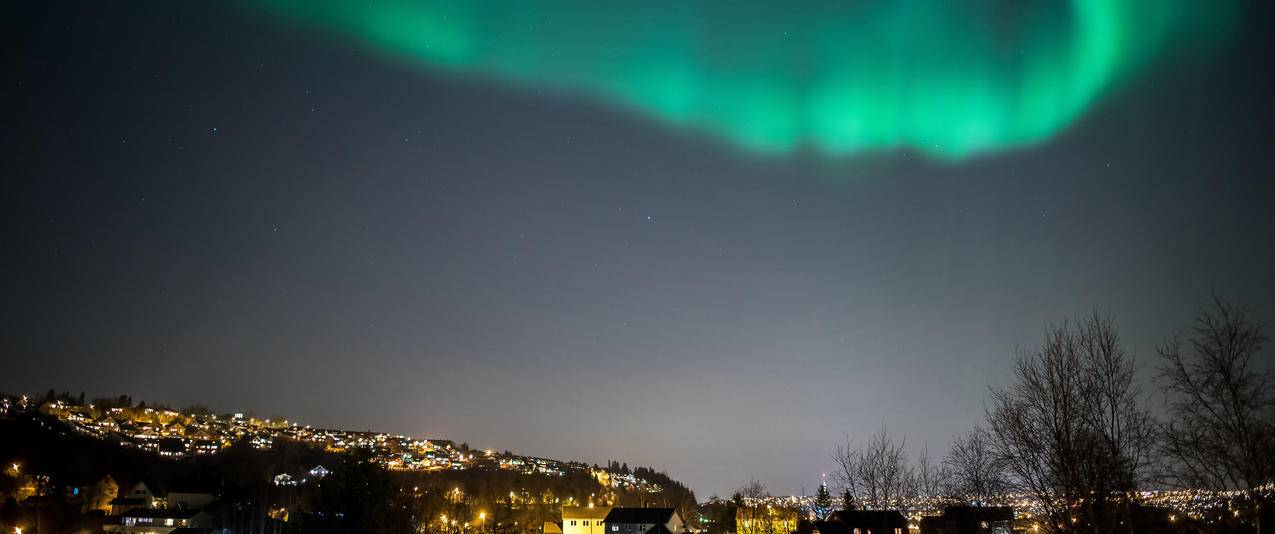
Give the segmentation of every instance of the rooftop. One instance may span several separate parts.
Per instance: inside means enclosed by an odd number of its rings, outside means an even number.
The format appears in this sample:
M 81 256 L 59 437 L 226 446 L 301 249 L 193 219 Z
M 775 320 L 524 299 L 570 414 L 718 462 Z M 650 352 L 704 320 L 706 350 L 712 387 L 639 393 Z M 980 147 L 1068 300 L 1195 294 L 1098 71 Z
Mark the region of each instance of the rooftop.
M 612 507 L 598 506 L 562 506 L 561 511 L 561 515 L 564 520 L 571 519 L 603 519 L 612 511 Z
M 674 508 L 648 508 L 626 507 L 617 507 L 611 509 L 603 521 L 608 524 L 661 524 L 666 523 L 671 519 L 674 512 Z

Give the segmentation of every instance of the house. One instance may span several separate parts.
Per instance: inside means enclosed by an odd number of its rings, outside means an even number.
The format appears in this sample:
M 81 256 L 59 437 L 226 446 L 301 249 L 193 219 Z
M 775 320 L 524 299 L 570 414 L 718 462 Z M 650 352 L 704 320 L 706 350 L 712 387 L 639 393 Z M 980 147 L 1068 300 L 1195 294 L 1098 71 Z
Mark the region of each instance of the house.
M 156 425 L 144 421 L 136 424 L 136 432 L 133 433 L 134 437 L 141 439 L 157 439 L 161 437 Z M 120 428 L 124 428 L 122 424 Z
M 615 507 L 603 518 L 606 534 L 658 534 L 666 532 L 679 533 L 688 531 L 684 522 L 674 508 L 651 508 Z
M 191 510 L 203 510 L 216 499 L 219 493 L 219 484 L 216 480 L 202 479 L 176 479 L 170 486 L 170 490 L 167 494 L 167 504 L 168 508 Z
M 111 515 L 120 515 L 138 509 L 151 509 L 156 508 L 156 496 L 145 482 L 138 482 L 123 496 L 118 497 L 110 501 L 111 511 Z
M 832 513 L 826 521 L 815 521 L 813 530 L 818 534 L 908 534 L 908 528 L 907 519 L 898 511 L 892 510 L 843 510 Z
M 150 507 L 145 499 L 130 497 L 117 497 L 109 501 L 110 515 L 120 515 L 138 509 L 145 509 Z
M 138 509 L 119 515 L 117 523 L 103 524 L 103 531 L 113 533 L 146 534 L 169 534 L 181 529 L 188 529 L 207 528 L 212 526 L 212 519 L 210 515 L 202 511 L 196 510 L 172 509 Z
M 924 517 L 921 521 L 921 534 L 1011 534 L 1014 517 L 1013 509 L 1009 507 L 992 507 L 950 506 L 944 508 L 942 515 Z
M 115 419 L 106 415 L 103 415 L 92 422 L 98 429 L 110 432 L 117 432 L 120 430 L 120 426 Z
M 158 451 L 160 455 L 170 457 L 182 457 L 186 455 L 187 449 L 185 442 L 179 438 L 162 438 L 158 440 Z
M 330 471 L 322 466 L 322 464 L 310 469 L 308 473 L 310 477 L 317 479 L 321 479 L 331 473 Z
M 117 419 L 117 423 L 116 428 L 119 433 L 128 436 L 134 436 L 141 432 L 141 428 L 135 423 L 127 419 L 121 421 Z
M 612 507 L 578 506 L 562 506 L 561 511 L 561 530 L 563 534 L 604 534 L 603 521 L 611 511 Z
M 64 496 L 64 500 L 69 504 L 76 505 L 82 505 L 87 499 L 88 493 L 91 491 L 93 484 L 89 483 L 82 479 L 74 480 L 64 481 L 62 488 Z
M 293 477 L 293 476 L 287 473 L 281 473 L 272 478 L 274 485 L 279 486 L 297 486 L 297 481 Z
M 64 478 L 62 486 L 63 494 L 63 499 L 67 505 L 83 514 L 93 510 L 105 512 L 110 512 L 110 502 L 118 496 L 118 485 L 109 474 L 98 479 L 86 478 Z
M 197 455 L 206 454 L 213 454 L 220 450 L 221 446 L 219 442 L 209 439 L 193 439 L 188 446 L 188 450 Z

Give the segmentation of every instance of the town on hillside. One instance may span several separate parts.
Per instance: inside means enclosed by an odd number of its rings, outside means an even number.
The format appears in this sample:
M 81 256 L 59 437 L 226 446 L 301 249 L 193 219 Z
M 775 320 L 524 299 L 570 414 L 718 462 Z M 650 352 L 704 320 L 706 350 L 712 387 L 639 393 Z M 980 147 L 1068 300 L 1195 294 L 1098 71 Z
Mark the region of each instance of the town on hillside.
M 200 523 L 203 516 L 176 517 L 175 507 L 186 511 L 225 508 L 229 496 L 242 499 L 234 503 L 236 514 L 259 508 L 264 519 L 296 525 L 323 515 L 305 512 L 352 467 L 369 469 L 388 484 L 403 486 L 412 481 L 411 499 L 438 495 L 454 520 L 468 515 L 464 510 L 483 507 L 521 512 L 520 527 L 557 517 L 558 506 L 586 505 L 695 503 L 693 495 L 683 485 L 652 469 L 614 461 L 603 466 L 472 448 L 467 443 L 373 432 L 315 428 L 279 418 L 261 418 L 242 413 L 217 414 L 202 408 L 180 410 L 133 400 L 127 396 L 92 400 L 51 392 L 38 400 L 29 395 L 0 395 L 0 421 L 8 438 L 0 447 L 36 443 L 26 451 L 9 454 L 1 496 L 13 502 L 7 513 L 0 513 L 0 532 L 14 531 L 27 516 L 33 525 L 41 511 L 46 530 L 55 517 L 83 516 L 107 529 L 129 526 L 128 532 L 150 532 L 156 528 Z M 206 498 L 174 498 L 189 493 L 208 493 Z M 61 464 L 69 457 L 78 457 L 72 470 Z M 191 480 L 199 481 L 200 492 L 187 489 Z M 260 466 L 244 476 L 245 465 Z M 236 477 L 224 477 L 224 470 L 236 471 Z M 225 516 L 223 509 L 207 517 Z M 32 454 L 47 455 L 41 463 Z
M 564 475 L 569 472 L 586 473 L 606 487 L 656 493 L 662 491 L 659 484 L 634 475 L 580 462 L 567 462 L 491 450 L 474 450 L 468 444 L 442 439 L 427 439 L 379 432 L 324 429 L 276 418 L 260 418 L 239 413 L 219 415 L 205 411 L 181 411 L 166 407 L 147 407 L 145 401 L 134 406 L 129 398 L 88 402 L 50 393 L 46 401 L 38 403 L 38 411 L 54 417 L 82 434 L 167 457 L 182 458 L 216 453 L 234 443 L 245 442 L 258 449 L 269 450 L 277 440 L 307 444 L 335 454 L 361 450 L 371 454 L 371 460 L 391 470 L 424 472 L 475 469 L 503 469 L 525 474 Z M 5 398 L 0 404 L 0 413 L 32 406 L 29 397 Z

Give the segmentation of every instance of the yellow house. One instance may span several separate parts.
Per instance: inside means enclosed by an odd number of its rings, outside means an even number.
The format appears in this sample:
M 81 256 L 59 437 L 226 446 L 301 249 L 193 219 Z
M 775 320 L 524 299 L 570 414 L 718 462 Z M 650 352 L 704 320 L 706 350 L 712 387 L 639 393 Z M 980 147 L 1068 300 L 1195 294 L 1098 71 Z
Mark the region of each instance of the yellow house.
M 561 510 L 563 534 L 605 534 L 604 519 L 611 510 L 611 507 L 591 506 L 563 506 Z

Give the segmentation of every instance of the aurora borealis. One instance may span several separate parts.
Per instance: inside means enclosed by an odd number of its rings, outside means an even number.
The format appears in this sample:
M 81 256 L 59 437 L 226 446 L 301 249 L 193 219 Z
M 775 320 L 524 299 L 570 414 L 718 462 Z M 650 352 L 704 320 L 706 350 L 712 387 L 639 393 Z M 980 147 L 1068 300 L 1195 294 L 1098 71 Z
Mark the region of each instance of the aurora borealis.
M 483 2 L 394 0 L 354 3 L 341 0 L 253 0 L 269 12 L 366 41 L 384 51 L 428 67 L 533 88 L 589 95 L 670 125 L 705 132 L 757 153 L 787 153 L 805 148 L 828 156 L 912 147 L 940 159 L 954 159 L 1038 143 L 1066 128 L 1114 86 L 1153 59 L 1211 42 L 1230 32 L 1233 5 L 1225 1 L 1145 0 L 1079 0 L 1025 3 L 990 1 L 943 1 L 817 2 L 797 7 L 783 2 L 751 7 L 732 1 L 687 2 L 671 1 L 627 2 L 493 0 Z

